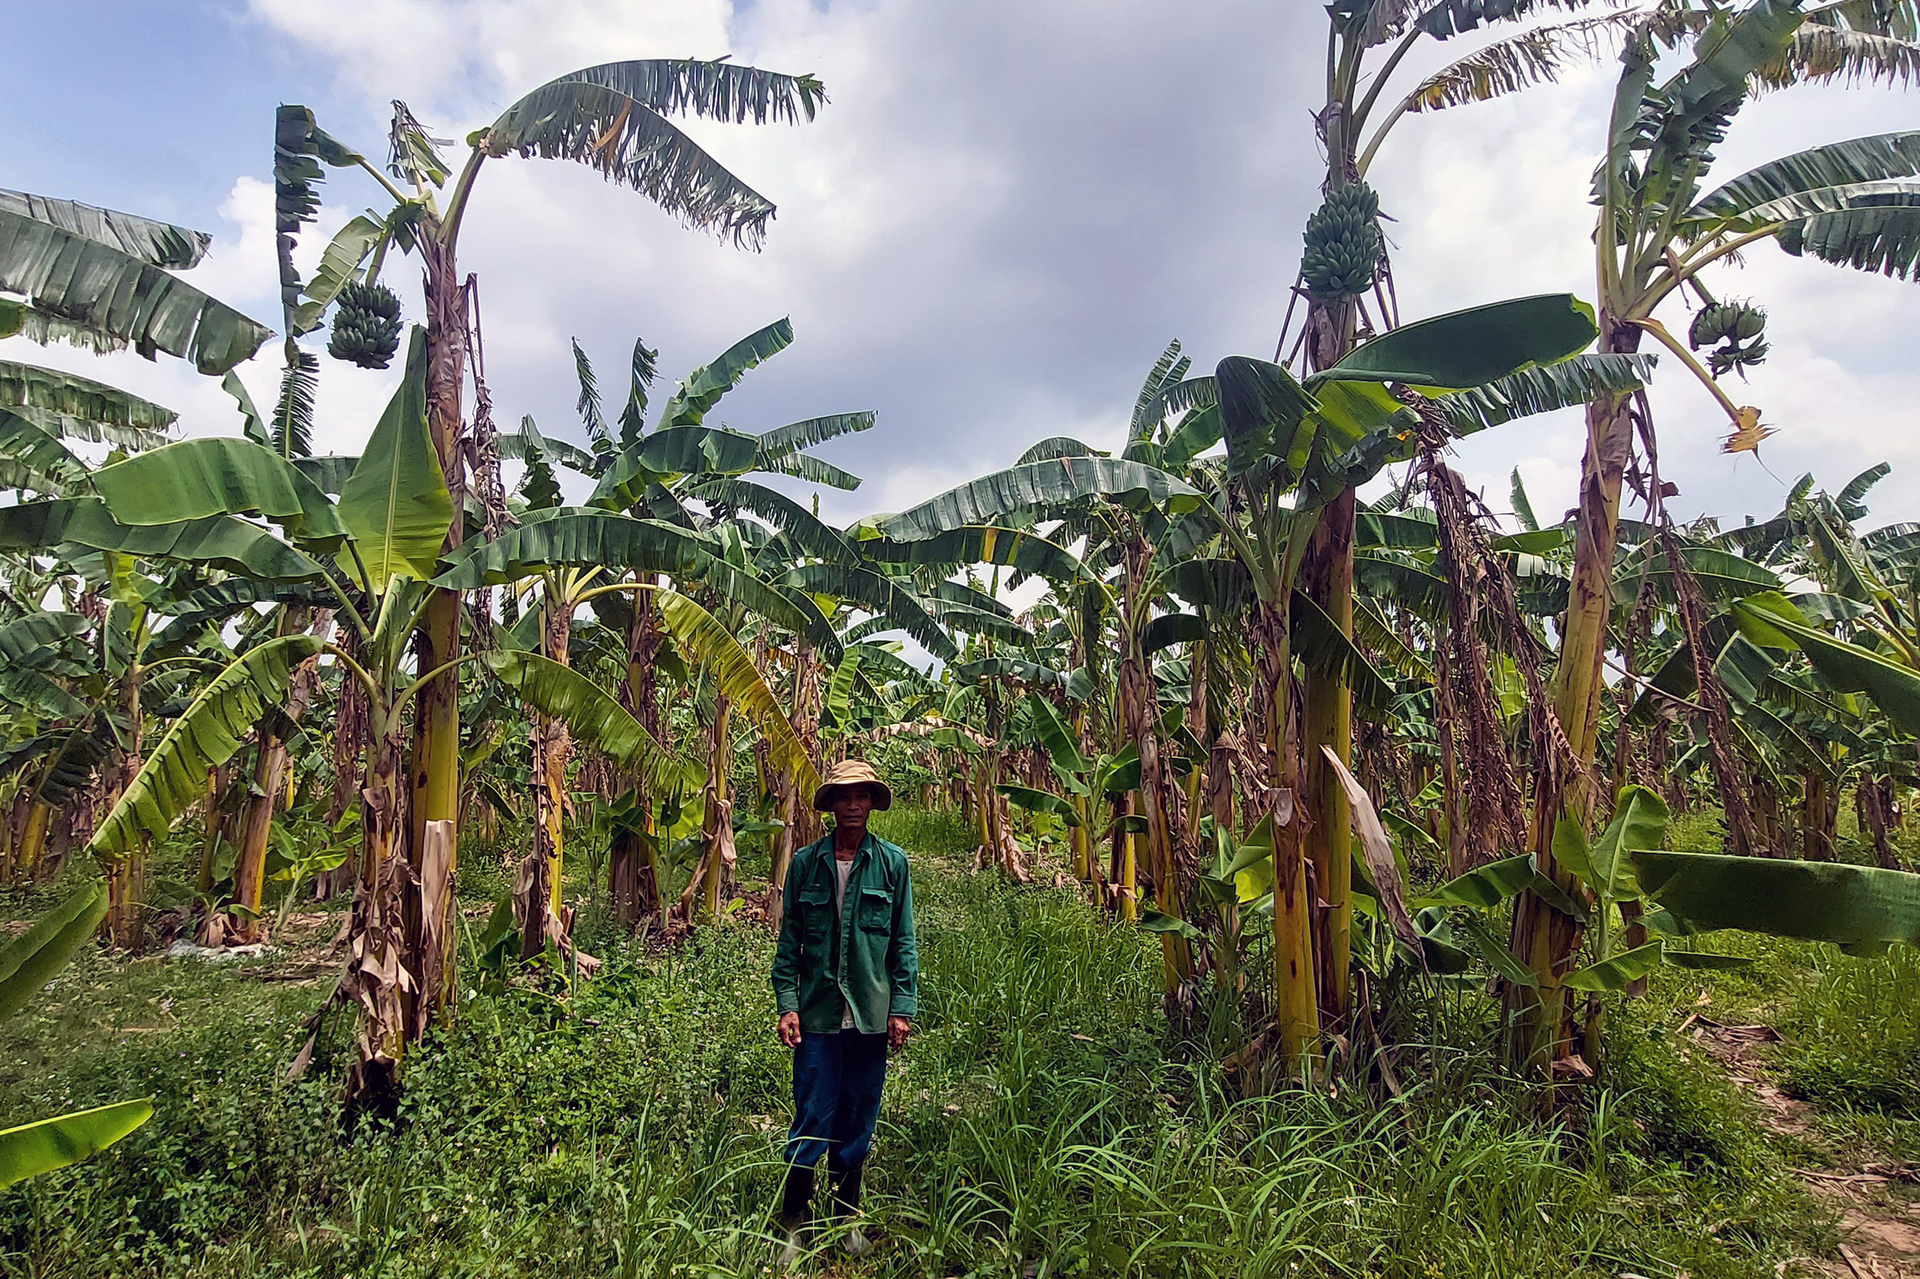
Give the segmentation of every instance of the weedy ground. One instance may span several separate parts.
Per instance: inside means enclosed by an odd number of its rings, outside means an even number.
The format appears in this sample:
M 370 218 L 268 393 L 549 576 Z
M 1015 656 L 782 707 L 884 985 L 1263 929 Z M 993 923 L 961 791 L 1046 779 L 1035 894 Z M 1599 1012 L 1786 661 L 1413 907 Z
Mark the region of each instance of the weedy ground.
M 1169 1029 L 1150 940 L 1098 919 L 1069 887 L 1015 887 L 967 872 L 968 832 L 950 816 L 900 809 L 882 831 L 914 852 L 925 999 L 914 1044 L 893 1062 L 867 1199 L 880 1250 L 860 1264 L 834 1260 L 829 1230 L 811 1270 L 850 1276 L 1521 1276 L 1728 1279 L 1845 1272 L 1844 1242 L 1865 1276 L 1906 1263 L 1862 1228 L 1913 1219 L 1917 1189 L 1900 1180 L 1920 1157 L 1920 964 L 1910 950 L 1861 961 L 1821 948 L 1722 936 L 1705 942 L 1755 959 L 1735 973 L 1660 975 L 1648 1000 L 1611 1010 L 1601 1074 L 1542 1122 L 1530 1090 L 1494 1067 L 1492 1007 L 1476 992 L 1427 990 L 1413 977 L 1377 992 L 1398 1041 L 1398 1101 L 1354 1073 L 1266 1096 L 1244 1096 L 1219 1056 L 1242 1032 Z M 607 961 L 597 981 L 517 983 L 498 996 L 464 991 L 457 1025 L 414 1055 L 397 1115 L 343 1114 L 338 1083 L 349 1027 L 330 1021 L 311 1072 L 286 1080 L 307 1017 L 332 982 L 324 951 L 339 915 L 296 914 L 287 947 L 233 964 L 86 954 L 0 1031 L 0 1115 L 10 1122 L 129 1096 L 153 1096 L 155 1120 L 101 1157 L 0 1193 L 0 1273 L 40 1276 L 762 1276 L 775 1255 L 768 1228 L 788 1107 L 788 1058 L 771 1036 L 770 937 L 757 924 L 727 923 L 667 952 L 617 939 L 597 919 L 582 873 L 583 942 Z M 496 856 L 468 848 L 459 885 L 470 937 L 503 884 Z M 25 919 L 53 897 L 14 895 L 3 904 Z

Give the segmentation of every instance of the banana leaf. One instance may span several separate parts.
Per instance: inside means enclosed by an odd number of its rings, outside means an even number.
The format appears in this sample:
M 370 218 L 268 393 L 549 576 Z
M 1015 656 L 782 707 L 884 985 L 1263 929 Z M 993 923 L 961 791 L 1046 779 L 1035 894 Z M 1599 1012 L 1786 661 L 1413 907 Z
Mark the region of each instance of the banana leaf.
M 162 352 L 190 359 L 200 372 L 217 377 L 252 356 L 273 332 L 166 271 L 110 245 L 0 206 L 0 289 L 32 298 L 33 308 L 133 345 L 144 353 Z
M 614 763 L 640 776 L 650 794 L 665 794 L 678 787 L 693 789 L 702 784 L 699 770 L 668 752 L 630 712 L 589 678 L 557 662 L 529 652 L 495 648 L 480 656 L 489 671 L 544 715 L 565 722 L 574 739 L 593 747 Z
M 349 532 L 331 502 L 309 478 L 279 454 L 253 442 L 233 437 L 198 437 L 151 450 L 94 472 L 93 484 L 117 522 L 134 526 L 175 524 L 221 515 L 259 515 L 285 528 L 289 537 L 327 549 L 337 547 Z
M 271 639 L 239 657 L 209 683 L 169 729 L 97 827 L 87 852 L 101 860 L 118 860 L 143 836 L 164 837 L 178 816 L 205 798 L 207 773 L 230 760 L 248 738 L 265 707 L 282 705 L 295 667 L 321 651 L 324 643 L 316 636 L 300 635 Z
M 0 1189 L 22 1180 L 78 1162 L 120 1140 L 146 1122 L 153 1113 L 149 1098 L 110 1104 L 0 1131 Z
M 1568 974 L 1561 983 L 1568 988 L 1596 993 L 1623 991 L 1633 982 L 1647 975 L 1662 962 L 1663 943 L 1655 940 Z
M 1820 676 L 1838 692 L 1866 692 L 1889 718 L 1908 734 L 1920 734 L 1920 673 L 1890 661 L 1866 649 L 1835 638 L 1798 621 L 1800 614 L 1782 595 L 1762 596 L 1742 600 L 1733 605 L 1734 615 L 1743 632 L 1758 645 L 1775 648 L 1797 648 L 1804 652 Z
M 62 544 L 207 565 L 259 578 L 284 581 L 309 580 L 325 576 L 323 567 L 264 529 L 232 516 L 217 516 L 174 524 L 136 527 L 115 522 L 99 497 L 23 503 L 0 508 L 0 549 L 17 549 L 52 555 Z
M 84 422 L 150 433 L 164 432 L 177 421 L 178 413 L 106 384 L 61 371 L 0 360 L 0 407 L 31 407 Z
M 0 951 L 0 1021 L 12 1016 L 59 971 L 94 933 L 107 911 L 109 902 L 105 882 L 97 882 L 67 898 Z
M 995 788 L 1015 805 L 1027 811 L 1052 814 L 1061 818 L 1068 827 L 1078 827 L 1081 823 L 1080 816 L 1068 799 L 1046 792 L 1014 784 L 1001 784 Z
M 339 518 L 353 538 L 359 566 L 348 558 L 341 566 L 351 573 L 363 566 L 372 590 L 380 593 L 399 574 L 423 581 L 434 576 L 453 517 L 453 503 L 426 418 L 427 345 L 425 328 L 413 325 L 404 374 L 340 494 Z
M 1464 389 L 1484 385 L 1534 366 L 1550 365 L 1579 353 L 1599 335 L 1593 308 L 1570 294 L 1550 294 L 1514 299 L 1470 308 L 1398 327 L 1356 348 L 1331 369 L 1309 377 L 1305 384 L 1318 395 L 1322 384 L 1337 379 L 1356 378 L 1426 387 Z
M 1698 931 L 1730 929 L 1830 943 L 1855 951 L 1872 952 L 1896 941 L 1920 946 L 1920 874 L 1843 864 L 1648 850 L 1627 854 L 1643 892 Z
M 1141 464 L 1112 458 L 1072 457 L 1018 466 L 962 484 L 880 524 L 884 537 L 901 542 L 921 541 L 966 527 L 989 525 L 1009 514 L 1038 507 L 1053 507 L 1096 495 L 1127 501 L 1141 497 L 1178 514 L 1195 508 L 1201 498 L 1197 490 L 1172 475 Z

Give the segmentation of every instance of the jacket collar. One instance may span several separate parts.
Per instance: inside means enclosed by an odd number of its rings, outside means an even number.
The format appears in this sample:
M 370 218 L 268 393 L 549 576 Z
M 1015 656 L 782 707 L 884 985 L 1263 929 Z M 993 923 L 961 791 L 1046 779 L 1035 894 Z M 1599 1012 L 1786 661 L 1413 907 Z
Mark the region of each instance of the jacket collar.
M 858 864 L 865 858 L 878 855 L 884 843 L 868 829 L 856 853 L 853 863 Z M 830 829 L 826 834 L 806 851 L 824 861 L 833 859 L 833 834 Z

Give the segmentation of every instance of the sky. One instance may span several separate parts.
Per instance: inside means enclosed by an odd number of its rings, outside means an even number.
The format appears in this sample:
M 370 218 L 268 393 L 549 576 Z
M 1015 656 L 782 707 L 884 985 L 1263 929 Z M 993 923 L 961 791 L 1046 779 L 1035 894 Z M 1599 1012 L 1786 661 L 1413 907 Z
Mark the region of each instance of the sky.
M 403 99 L 437 136 L 461 139 L 546 79 L 595 63 L 643 57 L 718 57 L 822 78 L 832 101 L 811 125 L 685 125 L 689 134 L 780 209 L 758 254 L 683 228 L 640 196 L 569 162 L 507 159 L 483 168 L 461 240 L 461 269 L 479 274 L 489 387 L 503 426 L 531 413 L 546 434 L 582 440 L 569 338 L 579 338 L 617 410 L 632 342 L 643 336 L 673 380 L 780 316 L 791 316 L 797 340 L 720 403 L 718 419 L 750 432 L 825 413 L 876 409 L 878 427 L 818 450 L 867 481 L 854 493 L 822 492 L 822 515 L 839 522 L 905 508 L 1060 434 L 1115 449 L 1142 378 L 1167 341 L 1179 338 L 1201 372 L 1229 354 L 1272 355 L 1323 166 L 1310 119 L 1320 95 L 1326 17 L 1311 0 L 1052 0 L 764 0 L 732 5 L 714 0 L 172 0 L 12 0 L 0 14 L 11 91 L 0 98 L 1 186 L 164 218 L 213 233 L 216 246 L 190 282 L 279 329 L 272 226 L 271 133 L 277 104 L 303 102 L 337 138 L 381 156 L 392 99 Z M 1667 360 L 1651 392 L 1675 515 L 1770 516 L 1804 471 L 1830 490 L 1881 459 L 1896 469 L 1873 495 L 1873 523 L 1920 519 L 1919 294 L 1914 285 L 1793 258 L 1764 243 L 1710 281 L 1715 292 L 1768 307 L 1772 358 L 1731 390 L 1779 429 L 1756 456 L 1720 454 L 1725 417 Z M 1403 319 L 1544 291 L 1593 295 L 1589 180 L 1617 67 L 1607 60 L 1519 96 L 1401 121 L 1375 163 Z M 1721 178 L 1802 147 L 1916 124 L 1917 99 L 1882 88 L 1801 88 L 1750 104 L 1719 153 Z M 1577 413 L 1514 422 L 1461 444 L 1458 465 L 1499 511 L 1517 465 L 1544 520 L 1572 505 L 1584 433 Z M 232 400 L 181 361 L 35 347 L 15 338 L 0 357 L 58 367 L 121 386 L 177 409 L 189 434 L 238 433 Z M 398 377 L 322 359 L 317 449 L 357 453 Z M 382 195 L 366 175 L 333 169 L 297 259 L 309 272 L 329 234 Z M 1383 98 L 1486 41 L 1482 34 L 1422 48 Z M 272 402 L 280 348 L 272 342 L 241 372 L 257 402 Z M 386 273 L 419 319 L 417 269 Z

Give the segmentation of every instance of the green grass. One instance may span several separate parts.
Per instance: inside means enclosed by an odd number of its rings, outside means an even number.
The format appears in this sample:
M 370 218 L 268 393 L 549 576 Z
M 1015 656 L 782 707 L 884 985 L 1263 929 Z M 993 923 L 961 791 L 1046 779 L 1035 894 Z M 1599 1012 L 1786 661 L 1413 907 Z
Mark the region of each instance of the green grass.
M 1611 1276 L 1623 1272 L 1757 1279 L 1822 1246 L 1821 1223 L 1735 1089 L 1672 1031 L 1708 983 L 1717 1008 L 1773 1009 L 1790 1035 L 1781 1068 L 1840 1125 L 1875 1125 L 1888 1142 L 1910 1132 L 1916 987 L 1911 953 L 1867 964 L 1751 942 L 1760 964 L 1731 975 L 1663 974 L 1651 999 L 1610 1019 L 1605 1082 L 1550 1124 L 1525 1114 L 1525 1090 L 1490 1068 L 1487 1001 L 1472 993 L 1380 992 L 1401 1038 L 1405 1100 L 1382 1102 L 1347 1078 L 1334 1090 L 1244 1098 L 1201 1040 L 1174 1037 L 1159 1004 L 1157 947 L 1094 916 L 1071 890 L 1015 887 L 964 872 L 972 837 L 951 815 L 899 808 L 875 826 L 915 854 L 925 998 L 915 1043 L 892 1066 L 868 1196 L 884 1250 L 844 1275 Z M 0 1273 L 41 1276 L 763 1275 L 773 1255 L 766 1228 L 789 1109 L 788 1057 L 771 1036 L 770 938 L 756 928 L 721 927 L 668 954 L 604 944 L 605 975 L 576 989 L 464 998 L 458 1025 L 414 1055 L 398 1117 L 343 1119 L 336 1086 L 348 1028 L 331 1024 L 314 1071 L 297 1083 L 283 1077 L 323 987 L 264 981 L 274 962 L 214 968 L 182 961 L 83 959 L 0 1033 L 0 1104 L 15 1121 L 93 1102 L 153 1094 L 156 1120 L 104 1156 L 0 1194 Z M 498 879 L 473 856 L 460 884 L 469 907 L 487 900 Z

